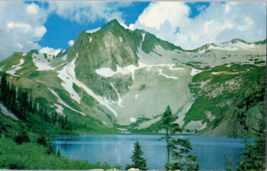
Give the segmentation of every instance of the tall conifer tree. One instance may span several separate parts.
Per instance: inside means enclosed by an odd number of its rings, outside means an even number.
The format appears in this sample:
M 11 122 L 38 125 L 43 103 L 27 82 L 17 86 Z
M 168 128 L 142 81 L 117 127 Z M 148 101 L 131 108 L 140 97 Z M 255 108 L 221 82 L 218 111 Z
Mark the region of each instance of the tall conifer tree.
M 135 164 L 130 164 L 130 165 L 128 164 L 125 169 L 127 170 L 131 168 L 138 168 L 140 170 L 148 170 L 148 168 L 146 166 L 146 159 L 145 159 L 141 157 L 143 154 L 142 149 L 141 151 L 141 147 L 138 141 L 134 143 L 134 149 L 133 153 L 131 157 L 132 161 Z
M 174 170 L 183 169 L 198 170 L 198 163 L 196 162 L 197 158 L 198 157 L 188 154 L 192 148 L 191 147 L 191 143 L 190 145 L 189 139 L 181 139 L 179 138 L 176 140 L 172 138 L 172 135 L 176 133 L 177 132 L 182 132 L 182 130 L 177 123 L 172 123 L 179 118 L 178 117 L 173 115 L 170 106 L 168 105 L 158 125 L 160 129 L 162 129 L 166 131 L 165 136 L 160 139 L 166 139 L 167 156 L 166 163 L 165 168 L 166 166 L 166 170 Z M 176 162 L 170 163 L 170 156 L 172 156 L 172 159 Z

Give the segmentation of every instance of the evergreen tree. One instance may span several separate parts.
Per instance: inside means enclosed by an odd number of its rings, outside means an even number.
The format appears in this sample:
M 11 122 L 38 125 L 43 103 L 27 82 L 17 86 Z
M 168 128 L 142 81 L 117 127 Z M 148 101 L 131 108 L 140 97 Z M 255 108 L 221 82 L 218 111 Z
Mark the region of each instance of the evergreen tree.
M 172 138 L 172 135 L 176 133 L 177 132 L 182 132 L 182 130 L 177 123 L 172 123 L 179 118 L 178 117 L 173 115 L 170 106 L 168 105 L 161 119 L 158 124 L 158 127 L 166 131 L 165 136 L 160 139 L 165 139 L 166 141 L 167 147 L 166 145 L 167 150 L 167 154 L 166 165 L 165 164 L 166 170 L 188 169 L 194 170 L 198 170 L 198 166 L 197 161 L 196 163 L 197 157 L 195 156 L 189 155 L 190 150 L 192 149 L 190 144 L 189 139 L 181 139 L 179 138 L 176 140 Z M 173 160 L 178 162 L 170 163 L 170 155 L 172 155 Z
M 6 102 L 7 89 L 8 87 L 7 88 L 8 85 L 7 80 L 7 76 L 5 72 L 2 74 L 1 81 L 1 86 L 0 84 L 1 92 L 2 100 L 5 105 Z
M 46 137 L 44 134 L 44 132 L 42 132 L 38 134 L 40 135 L 37 137 L 36 145 L 37 144 L 39 144 L 45 146 L 45 147 L 49 145 L 49 137 Z
M 17 144 L 21 144 L 25 142 L 30 142 L 30 140 L 28 134 L 26 130 L 26 126 L 20 121 L 19 122 L 19 129 L 20 129 L 18 133 L 14 138 L 14 139 Z
M 65 117 L 64 128 L 65 130 L 68 126 L 68 122 L 67 115 Z
M 131 156 L 132 162 L 135 164 L 130 164 L 130 165 L 128 164 L 125 169 L 127 170 L 131 168 L 138 168 L 140 170 L 148 170 L 148 168 L 146 166 L 146 159 L 145 159 L 141 157 L 143 154 L 142 149 L 141 151 L 141 147 L 138 141 L 134 143 L 134 150 L 132 155 Z
M 173 139 L 171 141 L 169 144 L 170 149 L 172 158 L 174 161 L 175 162 L 166 164 L 166 168 L 168 168 L 168 170 L 185 170 L 183 169 L 190 170 L 199 170 L 199 166 L 197 162 L 197 157 L 190 154 L 190 150 L 192 150 L 191 144 L 188 138 L 184 139 L 178 138 L 177 140 Z
M 3 121 L 2 120 L 2 115 L 0 115 L 0 139 L 2 137 L 2 133 L 3 134 L 7 131 L 6 128 L 6 127 Z M 1 109 L 0 107 L 0 111 L 1 113 Z
M 12 85 L 11 88 L 11 99 L 10 103 L 11 107 L 11 110 L 15 112 L 13 113 L 17 113 L 18 112 L 17 108 L 16 97 L 17 99 L 17 94 L 15 85 Z
M 61 156 L 60 148 L 58 148 L 57 155 L 57 156 Z

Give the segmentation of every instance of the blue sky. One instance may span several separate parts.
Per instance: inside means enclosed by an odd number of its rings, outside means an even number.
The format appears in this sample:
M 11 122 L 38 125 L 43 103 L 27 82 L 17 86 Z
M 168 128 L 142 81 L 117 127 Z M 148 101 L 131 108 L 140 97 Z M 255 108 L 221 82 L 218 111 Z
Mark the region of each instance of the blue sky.
M 39 42 L 39 44 L 43 47 L 47 47 L 45 46 L 56 48 L 61 48 L 65 49 L 69 47 L 68 42 L 70 39 L 75 40 L 75 39 L 81 31 L 94 29 L 102 26 L 106 24 L 108 21 L 104 19 L 99 19 L 92 23 L 93 22 L 86 22 L 80 23 L 59 17 L 57 14 L 53 13 L 49 17 L 47 21 L 44 26 L 47 28 L 47 32 Z M 138 17 L 149 4 L 149 2 L 133 2 L 130 6 L 122 7 L 117 9 L 122 13 L 122 19 L 125 20 L 125 24 L 129 26 L 130 24 L 135 22 L 138 18 Z
M 216 2 L 184 2 L 174 1 L 166 2 L 162 1 L 154 2 L 125 2 L 121 1 L 117 2 L 113 1 L 109 2 L 101 1 L 80 1 L 76 2 L 72 1 L 37 1 L 14 1 L 10 2 L 6 1 L 0 1 L 0 60 L 5 59 L 16 51 L 20 51 L 25 53 L 32 49 L 37 49 L 44 52 L 51 53 L 56 53 L 60 49 L 66 49 L 70 47 L 77 36 L 81 31 L 94 29 L 102 26 L 111 20 L 116 19 L 125 27 L 133 30 L 137 28 L 146 30 L 154 34 L 158 37 L 186 49 L 193 49 L 207 43 L 218 43 L 228 41 L 235 38 L 239 38 L 248 41 L 258 41 L 266 38 L 266 4 L 260 2 L 256 3 Z

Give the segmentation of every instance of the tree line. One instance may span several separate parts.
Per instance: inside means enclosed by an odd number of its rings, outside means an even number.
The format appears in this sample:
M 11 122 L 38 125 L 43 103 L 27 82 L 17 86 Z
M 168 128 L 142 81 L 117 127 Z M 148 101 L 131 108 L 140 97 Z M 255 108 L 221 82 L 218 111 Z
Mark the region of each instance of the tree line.
M 32 96 L 30 92 L 26 89 L 24 89 L 20 86 L 16 87 L 14 84 L 10 83 L 7 79 L 7 75 L 4 71 L 2 74 L 0 86 L 0 94 L 1 102 L 20 119 L 24 121 L 30 121 L 31 116 L 34 115 L 38 115 L 42 120 L 43 121 L 60 128 L 63 129 L 67 129 L 71 130 L 72 129 L 72 125 L 68 120 L 67 116 L 60 115 L 56 112 L 49 112 L 46 107 L 44 107 L 39 104 L 37 99 Z

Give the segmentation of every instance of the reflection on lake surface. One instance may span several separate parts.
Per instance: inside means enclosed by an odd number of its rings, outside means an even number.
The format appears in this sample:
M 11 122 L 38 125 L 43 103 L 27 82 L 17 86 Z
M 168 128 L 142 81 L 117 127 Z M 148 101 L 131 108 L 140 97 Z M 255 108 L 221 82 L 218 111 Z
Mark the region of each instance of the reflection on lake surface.
M 60 148 L 62 154 L 72 159 L 88 160 L 91 164 L 100 160 L 102 164 L 105 160 L 112 166 L 120 163 L 124 169 L 126 165 L 132 163 L 130 157 L 134 148 L 134 142 L 138 140 L 144 153 L 143 157 L 146 159 L 149 170 L 165 170 L 164 164 L 166 163 L 166 142 L 163 140 L 159 141 L 159 138 L 164 135 L 81 135 L 83 136 L 71 137 L 57 137 L 51 138 L 54 149 Z M 234 160 L 240 157 L 240 152 L 244 149 L 244 145 L 240 143 L 245 141 L 241 138 L 213 137 L 209 137 L 190 135 L 176 135 L 175 138 L 189 138 L 193 148 L 192 154 L 197 156 L 199 164 L 201 170 L 222 170 L 227 168 L 225 165 L 226 161 L 223 155 L 230 159 Z

